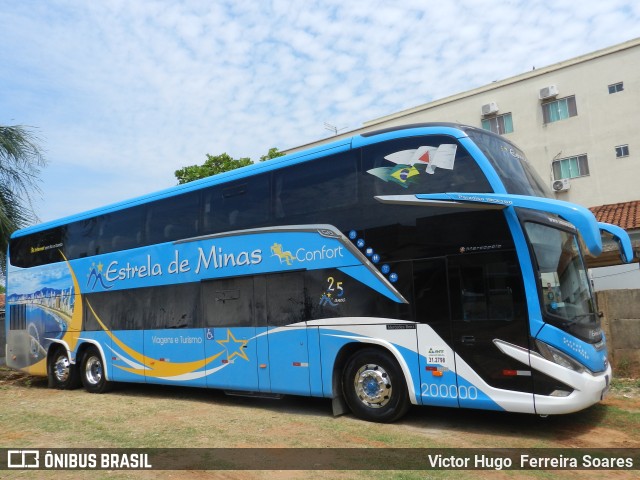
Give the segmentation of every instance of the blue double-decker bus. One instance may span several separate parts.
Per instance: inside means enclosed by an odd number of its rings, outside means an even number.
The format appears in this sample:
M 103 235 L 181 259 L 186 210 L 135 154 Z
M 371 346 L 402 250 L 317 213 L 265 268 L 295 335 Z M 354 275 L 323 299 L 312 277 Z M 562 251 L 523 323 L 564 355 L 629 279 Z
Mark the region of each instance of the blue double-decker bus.
M 599 402 L 612 380 L 606 345 L 583 257 L 602 253 L 601 231 L 617 239 L 624 262 L 633 260 L 629 236 L 619 227 L 599 223 L 586 208 L 554 199 L 520 150 L 504 138 L 473 127 L 445 123 L 413 125 L 368 133 L 84 213 L 17 231 L 10 240 L 7 282 L 7 365 L 35 375 L 47 376 L 51 387 L 64 389 L 82 386 L 91 393 L 105 393 L 114 382 L 142 382 L 221 389 L 227 392 L 271 396 L 287 394 L 331 398 L 335 415 L 348 412 L 367 420 L 390 422 L 400 418 L 412 404 L 511 411 L 545 415 L 573 412 Z

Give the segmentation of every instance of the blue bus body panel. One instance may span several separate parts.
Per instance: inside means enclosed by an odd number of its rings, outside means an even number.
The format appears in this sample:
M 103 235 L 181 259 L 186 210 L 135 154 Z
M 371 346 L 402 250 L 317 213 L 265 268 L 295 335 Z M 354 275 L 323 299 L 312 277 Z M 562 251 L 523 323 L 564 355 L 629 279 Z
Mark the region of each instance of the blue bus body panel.
M 256 327 L 241 327 L 229 328 L 205 328 L 205 334 L 206 386 L 212 388 L 218 388 L 232 390 L 240 390 L 255 391 L 259 390 L 258 367 L 259 363 L 257 342 L 255 341 L 257 331 Z
M 310 376 L 310 369 L 317 369 L 320 365 L 310 363 L 309 354 L 307 329 L 305 324 L 269 329 L 269 367 L 272 392 L 286 394 L 311 395 Z

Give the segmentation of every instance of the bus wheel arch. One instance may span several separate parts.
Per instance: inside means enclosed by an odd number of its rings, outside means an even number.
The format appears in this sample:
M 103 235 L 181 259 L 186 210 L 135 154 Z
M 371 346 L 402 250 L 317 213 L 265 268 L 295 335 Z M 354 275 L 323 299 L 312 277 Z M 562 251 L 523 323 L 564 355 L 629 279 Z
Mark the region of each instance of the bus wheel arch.
M 404 415 L 410 407 L 409 393 L 404 373 L 398 361 L 391 351 L 382 347 L 368 344 L 361 344 L 357 348 L 351 347 L 338 357 L 340 367 L 334 370 L 340 374 L 340 395 L 350 410 L 358 417 L 365 420 L 386 423 L 394 422 Z
M 113 383 L 107 380 L 106 371 L 106 365 L 101 353 L 95 345 L 88 344 L 82 349 L 82 353 L 80 365 L 79 374 L 82 384 L 87 392 L 92 393 L 105 393 L 109 391 Z
M 62 390 L 65 389 L 74 389 L 80 387 L 80 379 L 77 365 L 71 361 L 69 352 L 64 344 L 55 343 L 50 347 L 47 359 L 47 369 L 48 387 Z

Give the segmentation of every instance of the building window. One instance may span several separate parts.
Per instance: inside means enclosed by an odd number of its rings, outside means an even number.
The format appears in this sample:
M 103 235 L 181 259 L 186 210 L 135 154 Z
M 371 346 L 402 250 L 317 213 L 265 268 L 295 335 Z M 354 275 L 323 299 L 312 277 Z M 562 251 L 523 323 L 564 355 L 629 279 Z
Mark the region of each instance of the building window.
M 615 147 L 616 155 L 617 158 L 624 157 L 628 157 L 629 155 L 629 146 L 627 145 L 620 145 Z
M 506 114 L 500 115 L 494 117 L 482 119 L 482 128 L 497 134 L 505 134 L 513 132 L 513 124 L 511 112 Z
M 543 120 L 545 124 L 554 122 L 572 117 L 577 116 L 577 110 L 575 96 L 571 96 L 542 104 L 543 116 Z
M 587 155 L 580 155 L 578 156 L 570 157 L 553 161 L 552 165 L 554 178 L 556 180 L 570 178 L 580 177 L 589 175 L 589 171 Z
M 608 90 L 609 94 L 613 94 L 618 92 L 623 91 L 623 82 L 618 82 L 620 83 L 613 84 L 608 86 Z

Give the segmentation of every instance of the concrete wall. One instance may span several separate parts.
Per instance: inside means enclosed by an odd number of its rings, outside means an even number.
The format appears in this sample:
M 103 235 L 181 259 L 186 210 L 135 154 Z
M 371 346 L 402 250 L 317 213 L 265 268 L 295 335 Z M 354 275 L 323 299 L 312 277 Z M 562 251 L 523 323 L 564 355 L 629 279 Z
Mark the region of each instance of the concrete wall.
M 625 289 L 627 290 L 612 290 L 597 292 L 598 309 L 603 313 L 603 328 L 607 337 L 610 360 L 614 368 L 614 376 L 623 377 L 640 377 L 640 290 Z

